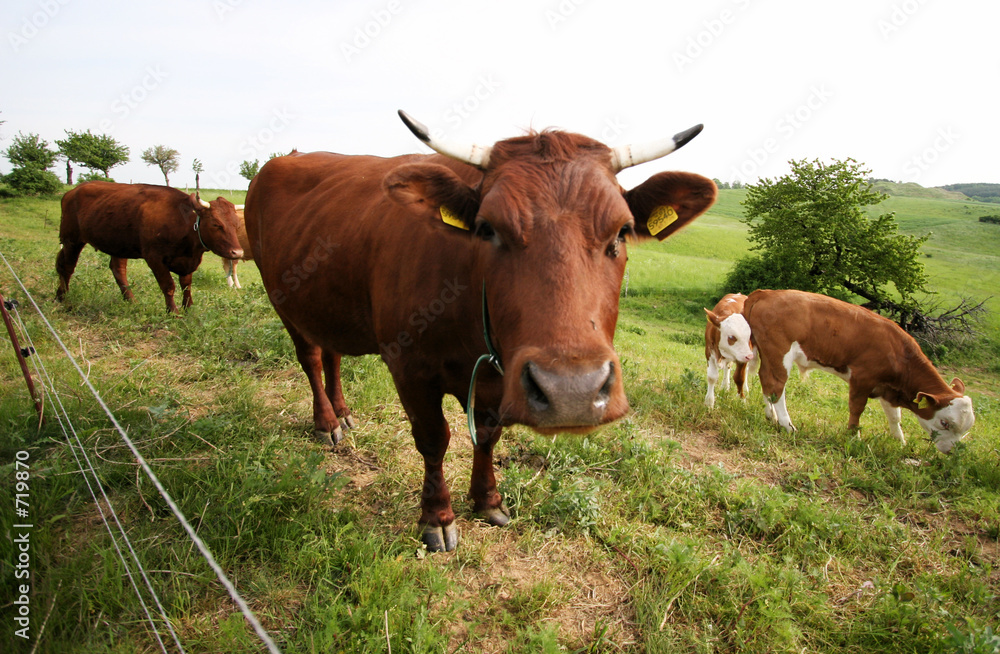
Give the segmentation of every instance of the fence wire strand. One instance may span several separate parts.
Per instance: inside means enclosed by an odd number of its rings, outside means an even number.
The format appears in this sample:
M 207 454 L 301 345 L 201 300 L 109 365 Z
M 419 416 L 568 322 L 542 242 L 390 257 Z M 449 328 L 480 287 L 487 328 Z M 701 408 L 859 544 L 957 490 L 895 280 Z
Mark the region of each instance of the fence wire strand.
M 24 294 L 96 400 L 138 463 L 166 503 L 241 612 L 271 654 L 281 654 L 279 649 L 215 559 L 211 552 L 196 532 L 136 447 L 70 351 L 60 337 L 1 250 L 0 256 Z M 176 634 L 146 575 L 144 569 L 142 574 L 178 647 L 183 651 Z M 72 430 L 81 451 L 103 494 L 104 490 L 76 431 Z M 55 413 L 63 412 L 68 422 L 69 416 L 53 389 L 53 385 L 46 372 L 45 384 L 58 403 L 59 409 Z M 84 469 L 69 438 L 61 417 L 60 425 L 82 473 Z M 109 531 L 111 530 L 85 472 L 88 486 Z M 106 495 L 103 495 L 127 544 L 128 539 Z M 140 570 L 143 569 L 130 542 L 128 547 Z M 153 619 L 140 595 L 139 599 L 151 623 Z M 167 651 L 154 624 L 154 630 L 162 650 Z M 112 539 L 123 561 L 124 557 L 112 532 Z M 129 577 L 138 595 L 140 590 L 129 572 Z

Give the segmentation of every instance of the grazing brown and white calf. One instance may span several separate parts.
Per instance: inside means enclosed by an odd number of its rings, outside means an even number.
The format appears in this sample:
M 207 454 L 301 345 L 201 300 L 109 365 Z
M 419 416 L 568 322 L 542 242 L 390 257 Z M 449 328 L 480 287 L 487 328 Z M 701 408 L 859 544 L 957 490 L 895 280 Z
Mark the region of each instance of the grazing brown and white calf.
M 237 275 L 237 264 L 241 261 L 246 261 L 253 260 L 253 256 L 246 230 L 244 210 L 243 205 L 237 205 L 237 237 L 244 254 L 240 259 L 231 259 L 223 258 L 222 261 L 223 268 L 226 275 L 227 283 L 230 288 L 235 287 L 237 290 L 242 288 Z
M 735 364 L 735 381 L 740 397 L 745 397 L 744 388 L 747 363 L 755 358 L 750 340 L 751 330 L 742 313 L 746 296 L 737 293 L 725 295 L 712 310 L 705 309 L 707 320 L 705 335 L 705 354 L 707 361 L 707 393 L 705 399 L 706 407 L 714 408 L 715 396 L 714 390 L 721 373 L 722 383 L 718 387 L 723 390 L 728 389 L 730 381 L 730 364 Z
M 893 322 L 862 307 L 822 295 L 791 290 L 756 290 L 745 301 L 743 313 L 751 328 L 752 340 L 759 359 L 759 376 L 767 407 L 767 416 L 790 432 L 794 430 L 785 405 L 785 384 L 794 363 L 804 373 L 815 368 L 829 371 L 849 383 L 849 428 L 856 428 L 869 398 L 878 398 L 888 419 L 890 433 L 905 442 L 900 424 L 902 407 L 912 411 L 939 450 L 946 454 L 974 425 L 973 406 L 962 381 L 956 377 L 949 386 L 922 352 L 916 341 Z

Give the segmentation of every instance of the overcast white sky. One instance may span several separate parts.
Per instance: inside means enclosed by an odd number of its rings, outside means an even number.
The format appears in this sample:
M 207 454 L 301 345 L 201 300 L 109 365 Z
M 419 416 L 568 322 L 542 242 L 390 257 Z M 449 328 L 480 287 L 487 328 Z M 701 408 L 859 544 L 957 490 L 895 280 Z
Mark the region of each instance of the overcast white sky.
M 708 0 L 701 2 L 610 0 L 365 0 L 349 2 L 310 0 L 173 0 L 169 1 L 5 0 L 0 23 L 0 148 L 19 132 L 36 132 L 51 143 L 68 129 L 109 134 L 131 149 L 132 162 L 111 171 L 116 181 L 162 183 L 160 171 L 141 162 L 141 150 L 160 143 L 180 151 L 182 168 L 171 176 L 173 186 L 193 185 L 192 159 L 204 162 L 203 187 L 246 188 L 239 163 L 290 150 L 389 155 L 426 151 L 401 124 L 395 110 L 403 109 L 449 138 L 486 142 L 521 134 L 525 128 L 558 127 L 587 134 L 613 145 L 658 138 L 704 122 L 704 133 L 671 157 L 623 172 L 619 179 L 629 188 L 661 169 L 684 169 L 732 182 L 783 175 L 789 159 L 853 157 L 867 165 L 875 176 L 932 186 L 963 182 L 1000 182 L 999 2 L 995 0 Z

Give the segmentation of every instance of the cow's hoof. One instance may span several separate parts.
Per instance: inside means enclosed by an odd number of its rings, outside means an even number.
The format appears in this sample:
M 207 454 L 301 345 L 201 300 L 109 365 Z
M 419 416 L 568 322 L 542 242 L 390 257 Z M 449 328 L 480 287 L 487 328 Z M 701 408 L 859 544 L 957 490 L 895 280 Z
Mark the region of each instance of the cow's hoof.
M 357 423 L 351 414 L 348 414 L 347 416 L 340 418 L 340 424 L 343 429 L 353 429 L 357 427 Z
M 454 522 L 444 527 L 435 527 L 428 525 L 425 526 L 422 536 L 422 540 L 426 546 L 428 551 L 433 552 L 452 551 L 456 549 L 458 542 L 458 532 L 457 527 Z
M 501 504 L 502 506 L 488 509 L 480 513 L 481 519 L 488 523 L 488 524 L 501 527 L 507 525 L 510 519 L 510 514 L 509 510 L 505 505 Z
M 339 426 L 332 431 L 333 432 L 318 429 L 314 430 L 313 439 L 320 444 L 327 447 L 332 448 L 343 439 L 343 434 L 342 430 Z

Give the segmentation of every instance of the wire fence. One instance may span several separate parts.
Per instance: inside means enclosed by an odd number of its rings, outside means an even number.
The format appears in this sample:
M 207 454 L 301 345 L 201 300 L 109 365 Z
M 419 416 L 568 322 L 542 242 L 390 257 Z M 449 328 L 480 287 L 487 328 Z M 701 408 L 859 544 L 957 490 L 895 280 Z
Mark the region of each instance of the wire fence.
M 10 309 L 22 342 L 27 344 L 28 357 L 41 390 L 43 406 L 49 407 L 47 412 L 40 410 L 40 415 L 50 415 L 55 419 L 85 481 L 91 497 L 110 536 L 115 550 L 157 643 L 163 652 L 168 652 L 168 643 L 172 642 L 177 652 L 185 650 L 155 587 L 142 564 L 140 553 L 129 538 L 91 460 L 70 414 L 57 389 L 56 381 L 44 364 L 37 345 L 31 335 L 17 303 L 10 303 Z M 215 559 L 130 438 L 74 356 L 66 346 L 5 255 L 0 250 L 0 258 L 62 353 L 71 364 L 126 446 L 166 503 L 177 520 L 269 652 L 280 654 L 280 650 Z M 40 631 L 36 636 L 35 648 L 43 637 Z

